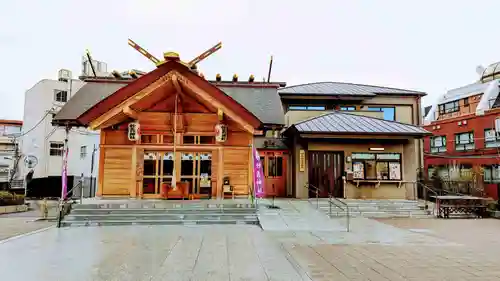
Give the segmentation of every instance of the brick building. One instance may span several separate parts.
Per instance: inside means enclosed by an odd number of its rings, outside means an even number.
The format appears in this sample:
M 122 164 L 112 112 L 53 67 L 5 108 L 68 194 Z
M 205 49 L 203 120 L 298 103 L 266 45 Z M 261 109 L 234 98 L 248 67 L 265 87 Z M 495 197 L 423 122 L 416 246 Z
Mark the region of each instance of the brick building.
M 431 175 L 435 170 L 443 178 L 451 180 L 476 174 L 476 180 L 483 185 L 486 196 L 498 199 L 500 179 L 500 100 L 499 93 L 500 63 L 495 63 L 480 71 L 480 79 L 475 83 L 451 90 L 441 97 L 438 102 L 425 110 L 424 128 L 433 133 L 433 136 L 424 138 L 424 168 L 427 175 Z

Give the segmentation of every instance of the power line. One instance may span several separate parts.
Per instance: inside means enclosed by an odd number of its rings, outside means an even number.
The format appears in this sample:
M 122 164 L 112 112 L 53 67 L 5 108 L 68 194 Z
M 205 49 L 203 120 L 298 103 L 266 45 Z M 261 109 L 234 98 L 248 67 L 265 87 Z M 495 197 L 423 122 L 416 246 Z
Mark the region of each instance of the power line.
M 25 135 L 32 131 L 40 125 L 48 115 L 51 111 L 52 110 L 47 110 L 44 116 L 31 128 L 29 130 L 19 134 L 20 135 L 9 135 L 11 136 L 15 139 Z

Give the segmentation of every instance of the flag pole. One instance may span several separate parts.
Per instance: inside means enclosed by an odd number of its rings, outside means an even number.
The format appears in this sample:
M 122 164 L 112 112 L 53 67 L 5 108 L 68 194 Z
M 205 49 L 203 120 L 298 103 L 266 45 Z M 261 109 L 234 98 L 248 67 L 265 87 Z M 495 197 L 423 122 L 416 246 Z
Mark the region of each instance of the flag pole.
M 174 118 L 174 128 L 173 133 L 174 131 L 173 150 L 174 157 L 173 166 L 172 185 L 173 190 L 176 190 L 176 168 L 175 170 L 176 164 L 176 149 L 177 137 L 176 133 L 177 121 L 177 103 L 178 93 L 177 90 L 175 95 Z

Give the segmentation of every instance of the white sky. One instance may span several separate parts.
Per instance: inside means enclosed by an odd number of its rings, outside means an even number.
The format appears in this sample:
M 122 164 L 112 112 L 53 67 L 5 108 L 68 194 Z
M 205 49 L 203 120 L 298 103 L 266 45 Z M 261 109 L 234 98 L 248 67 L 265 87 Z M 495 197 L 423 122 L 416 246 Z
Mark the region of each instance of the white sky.
M 88 47 L 94 58 L 108 63 L 108 70 L 153 69 L 153 64 L 127 45 L 127 38 L 131 38 L 159 58 L 166 51 L 177 51 L 184 60 L 189 60 L 219 41 L 223 41 L 223 48 L 198 66 L 207 77 L 212 78 L 218 73 L 228 80 L 235 72 L 244 80 L 252 73 L 259 79 L 267 74 L 268 61 L 271 54 L 275 56 L 272 80 L 286 82 L 290 85 L 318 81 L 338 81 L 371 84 L 421 90 L 429 94 L 423 102 L 429 104 L 448 89 L 474 82 L 477 78 L 476 65 L 485 65 L 500 60 L 500 38 L 497 27 L 500 1 L 490 0 L 474 1 L 428 0 L 412 1 L 390 0 L 311 0 L 307 1 L 291 0 L 214 0 L 210 1 L 172 0 L 85 0 L 18 0 L 1 2 L 0 11 L 0 118 L 23 119 L 24 92 L 41 79 L 49 78 L 56 79 L 59 68 L 69 68 L 78 76 L 82 56 Z

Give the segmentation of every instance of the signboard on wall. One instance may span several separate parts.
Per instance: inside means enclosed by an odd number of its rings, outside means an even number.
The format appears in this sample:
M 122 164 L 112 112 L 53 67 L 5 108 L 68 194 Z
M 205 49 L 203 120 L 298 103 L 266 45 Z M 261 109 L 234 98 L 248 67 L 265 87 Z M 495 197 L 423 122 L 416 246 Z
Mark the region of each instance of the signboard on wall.
M 299 170 L 300 172 L 304 172 L 305 170 L 305 151 L 301 149 L 299 152 Z
M 132 122 L 128 124 L 128 139 L 131 141 L 135 141 L 139 140 L 140 136 L 139 133 L 139 123 L 137 122 Z

